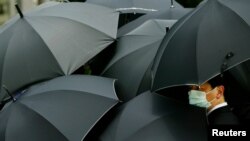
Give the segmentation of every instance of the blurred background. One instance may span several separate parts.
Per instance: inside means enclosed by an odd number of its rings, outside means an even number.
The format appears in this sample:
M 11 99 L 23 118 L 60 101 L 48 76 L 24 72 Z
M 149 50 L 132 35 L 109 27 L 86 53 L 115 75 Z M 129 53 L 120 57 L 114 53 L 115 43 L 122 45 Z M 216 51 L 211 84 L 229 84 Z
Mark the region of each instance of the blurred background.
M 2 25 L 5 21 L 9 19 L 15 15 L 16 15 L 16 10 L 14 5 L 17 3 L 23 12 L 24 11 L 34 8 L 35 6 L 36 8 L 36 6 L 48 1 L 53 1 L 51 0 L 0 0 L 0 25 Z M 55 1 L 64 1 L 62 0 L 52 0 Z
M 16 15 L 16 10 L 14 5 L 17 3 L 23 12 L 24 11 L 34 8 L 36 6 L 48 1 L 60 1 L 58 2 L 68 1 L 66 0 L 0 0 L 0 25 L 1 25 L 6 21 L 15 15 Z M 203 0 L 175 0 L 185 7 L 195 7 Z M 83 2 L 86 0 L 69 0 L 70 1 L 79 2 Z

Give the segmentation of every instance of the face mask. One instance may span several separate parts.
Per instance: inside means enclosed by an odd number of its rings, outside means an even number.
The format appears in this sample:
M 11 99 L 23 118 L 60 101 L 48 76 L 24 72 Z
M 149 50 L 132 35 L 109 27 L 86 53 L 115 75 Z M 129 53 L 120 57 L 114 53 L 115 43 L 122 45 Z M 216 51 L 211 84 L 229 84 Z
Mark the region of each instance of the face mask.
M 216 89 L 214 89 L 208 92 L 207 93 L 202 91 L 196 90 L 191 90 L 188 92 L 189 96 L 189 104 L 194 105 L 200 107 L 207 108 L 211 106 L 211 102 L 215 100 L 215 98 L 209 102 L 208 100 L 207 102 L 206 95 L 208 94 L 212 91 Z

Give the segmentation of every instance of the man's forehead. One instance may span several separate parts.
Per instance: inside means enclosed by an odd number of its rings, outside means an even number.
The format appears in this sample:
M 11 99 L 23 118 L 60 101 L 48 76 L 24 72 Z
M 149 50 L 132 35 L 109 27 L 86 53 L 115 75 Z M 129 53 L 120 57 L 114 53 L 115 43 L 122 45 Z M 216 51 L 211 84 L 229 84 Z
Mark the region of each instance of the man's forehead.
M 212 86 L 207 82 L 206 82 L 200 85 L 191 85 L 190 88 L 193 89 L 204 89 Z

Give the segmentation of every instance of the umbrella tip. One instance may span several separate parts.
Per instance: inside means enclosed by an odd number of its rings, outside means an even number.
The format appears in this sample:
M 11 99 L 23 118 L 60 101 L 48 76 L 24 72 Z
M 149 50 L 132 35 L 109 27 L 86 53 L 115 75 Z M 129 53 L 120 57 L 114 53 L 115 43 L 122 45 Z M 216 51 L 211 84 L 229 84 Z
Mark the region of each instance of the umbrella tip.
M 23 14 L 18 5 L 19 4 L 15 4 L 15 6 L 17 10 L 17 11 L 19 14 L 21 18 L 23 18 Z
M 174 8 L 175 7 L 174 4 L 173 0 L 171 0 L 171 4 L 170 8 Z

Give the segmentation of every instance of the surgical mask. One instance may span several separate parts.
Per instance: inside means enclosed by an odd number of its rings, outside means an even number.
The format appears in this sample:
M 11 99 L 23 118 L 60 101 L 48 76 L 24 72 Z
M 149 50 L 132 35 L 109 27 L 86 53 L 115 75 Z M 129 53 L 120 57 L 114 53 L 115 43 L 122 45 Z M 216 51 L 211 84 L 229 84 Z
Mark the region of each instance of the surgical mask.
M 212 91 L 216 89 L 214 89 L 208 92 L 207 93 L 202 91 L 196 90 L 191 90 L 188 92 L 189 96 L 189 104 L 194 105 L 200 107 L 207 108 L 211 106 L 211 102 L 212 102 L 217 98 L 212 99 L 214 100 L 208 101 L 207 102 L 206 95 L 208 94 Z

